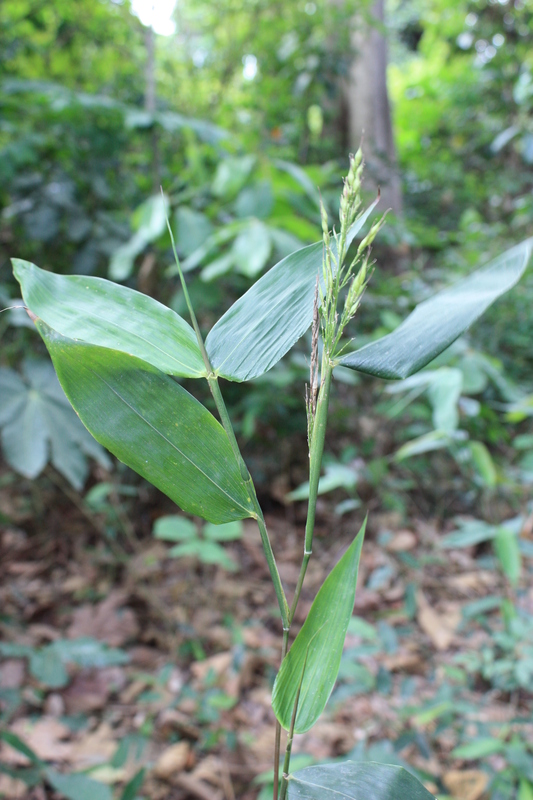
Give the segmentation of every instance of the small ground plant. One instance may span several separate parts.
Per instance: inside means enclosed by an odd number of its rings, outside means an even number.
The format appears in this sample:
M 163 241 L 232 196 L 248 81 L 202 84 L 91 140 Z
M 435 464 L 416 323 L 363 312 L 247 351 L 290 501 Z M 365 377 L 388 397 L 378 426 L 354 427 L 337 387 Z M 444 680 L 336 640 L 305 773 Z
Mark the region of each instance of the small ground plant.
M 352 615 L 365 524 L 320 588 L 303 625 L 290 647 L 290 632 L 312 551 L 316 507 L 333 373 L 339 365 L 387 379 L 402 379 L 422 369 L 457 338 L 496 299 L 518 281 L 528 264 L 533 240 L 526 241 L 462 281 L 420 304 L 394 332 L 355 351 L 345 333 L 359 306 L 372 271 L 371 246 L 385 218 L 375 220 L 354 248 L 350 248 L 368 221 L 378 201 L 361 213 L 362 153 L 352 156 L 341 197 L 338 231 L 330 230 L 327 214 L 322 210 L 322 241 L 287 256 L 264 275 L 217 322 L 204 342 L 175 250 L 176 262 L 192 326 L 170 309 L 136 291 L 96 278 L 56 275 L 16 258 L 13 263 L 27 308 L 47 346 L 63 389 L 83 423 L 102 445 L 173 499 L 185 512 L 203 518 L 213 527 L 249 518 L 256 520 L 279 607 L 282 661 L 271 695 L 277 727 L 274 761 L 274 800 L 333 800 L 337 797 L 382 800 L 427 800 L 433 796 L 403 768 L 377 763 L 347 762 L 291 770 L 291 752 L 294 735 L 309 730 L 321 715 L 338 675 L 346 632 Z M 254 485 L 239 448 L 220 388 L 220 379 L 244 381 L 259 377 L 275 365 L 310 327 L 312 331 L 310 379 L 306 394 L 309 465 L 308 510 L 300 572 L 293 598 L 287 599 Z M 220 422 L 174 379 L 206 379 L 216 404 Z M 191 546 L 188 532 L 170 532 L 181 548 Z M 285 754 L 280 775 L 282 728 L 287 732 Z M 203 547 L 219 539 L 209 527 Z

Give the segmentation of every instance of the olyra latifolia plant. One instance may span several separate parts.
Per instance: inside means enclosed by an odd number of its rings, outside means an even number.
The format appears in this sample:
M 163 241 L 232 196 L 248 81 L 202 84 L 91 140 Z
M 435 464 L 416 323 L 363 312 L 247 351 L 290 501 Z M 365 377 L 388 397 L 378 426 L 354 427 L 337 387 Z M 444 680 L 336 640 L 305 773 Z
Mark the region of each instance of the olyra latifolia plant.
M 408 772 L 393 766 L 349 762 L 289 771 L 293 735 L 309 730 L 323 710 L 336 680 L 348 622 L 352 613 L 364 526 L 319 590 L 304 624 L 289 650 L 289 634 L 311 554 L 317 495 L 333 374 L 337 364 L 387 379 L 401 379 L 423 368 L 457 338 L 496 298 L 516 284 L 528 264 L 533 240 L 524 241 L 482 269 L 420 304 L 394 332 L 356 351 L 343 344 L 342 334 L 359 307 L 371 269 L 370 246 L 384 219 L 375 221 L 350 258 L 350 247 L 369 218 L 378 200 L 360 214 L 362 158 L 360 151 L 352 159 L 341 197 L 339 230 L 331 232 L 325 210 L 322 214 L 322 241 L 290 254 L 261 277 L 218 321 L 203 341 L 181 269 L 180 275 L 192 325 L 150 297 L 102 279 L 80 276 L 59 276 L 17 259 L 12 262 L 29 312 L 47 346 L 63 389 L 85 426 L 102 445 L 173 499 L 183 510 L 217 524 L 248 518 L 256 520 L 279 607 L 282 635 L 282 660 L 271 698 L 277 722 L 274 799 L 333 800 L 337 797 L 380 800 L 430 800 L 430 793 Z M 279 361 L 301 336 L 312 326 L 311 378 L 307 394 L 310 489 L 301 568 L 294 596 L 288 603 L 252 478 L 242 458 L 218 380 L 246 381 L 263 374 Z M 218 411 L 220 422 L 175 380 L 176 376 L 207 380 Z M 281 728 L 288 732 L 281 781 L 279 775 Z

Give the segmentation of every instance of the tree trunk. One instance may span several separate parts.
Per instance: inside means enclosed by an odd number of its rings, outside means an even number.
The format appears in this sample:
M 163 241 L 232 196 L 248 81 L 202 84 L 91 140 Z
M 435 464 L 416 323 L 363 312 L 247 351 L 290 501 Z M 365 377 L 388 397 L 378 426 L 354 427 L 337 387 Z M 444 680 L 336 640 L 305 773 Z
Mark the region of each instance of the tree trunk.
M 363 151 L 367 166 L 365 184 L 382 190 L 382 208 L 391 208 L 397 216 L 402 214 L 401 184 L 397 166 L 386 77 L 387 61 L 387 43 L 380 30 L 384 22 L 384 0 L 376 0 L 371 12 L 378 25 L 372 25 L 357 16 L 351 43 L 355 54 L 344 90 L 347 145 L 355 152 L 363 139 Z

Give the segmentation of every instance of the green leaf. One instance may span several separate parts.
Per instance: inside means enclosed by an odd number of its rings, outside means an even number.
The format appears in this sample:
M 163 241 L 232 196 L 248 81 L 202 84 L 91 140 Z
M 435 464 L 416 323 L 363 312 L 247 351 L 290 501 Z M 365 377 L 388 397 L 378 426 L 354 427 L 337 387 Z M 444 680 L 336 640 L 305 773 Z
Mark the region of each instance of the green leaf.
M 239 156 L 228 157 L 220 161 L 212 183 L 211 190 L 216 197 L 224 199 L 229 199 L 235 196 L 245 183 L 256 163 L 256 157 L 252 155 Z
M 493 542 L 494 549 L 502 570 L 505 575 L 513 587 L 516 587 L 519 581 L 521 572 L 521 555 L 517 536 L 511 529 L 504 527 L 499 527 Z
M 343 357 L 339 363 L 356 370 L 387 379 L 402 379 L 422 369 L 451 344 L 501 295 L 513 287 L 524 273 L 533 249 L 533 237 L 506 252 L 483 268 L 418 305 L 405 321 L 394 331 L 381 339 Z
M 31 674 L 44 685 L 51 688 L 60 688 L 66 686 L 68 682 L 68 675 L 60 655 L 52 643 L 34 652 L 30 655 L 29 664 Z
M 24 404 L 19 414 L 2 428 L 2 445 L 7 460 L 16 471 L 28 478 L 34 478 L 42 471 L 48 460 L 47 432 L 45 426 L 43 415 L 42 402 L 37 391 L 26 387 L 24 397 Z
M 395 459 L 399 461 L 418 455 L 449 447 L 453 440 L 445 431 L 438 430 L 434 430 L 420 436 L 402 445 L 395 454 Z
M 402 767 L 372 762 L 349 762 L 308 767 L 289 776 L 288 800 L 292 800 L 355 800 L 430 800 L 434 800 L 434 796 L 411 774 Z
M 4 741 L 13 748 L 28 758 L 32 764 L 40 766 L 44 764 L 34 751 L 22 740 L 15 734 L 10 731 L 4 730 L 0 730 L 0 740 Z
M 295 163 L 285 161 L 277 158 L 273 163 L 277 168 L 289 174 L 303 189 L 309 198 L 318 209 L 320 209 L 321 196 L 315 184 L 303 169 Z
M 121 649 L 110 647 L 106 644 L 90 637 L 81 637 L 76 639 L 66 640 L 58 640 L 50 645 L 64 663 L 74 663 L 81 667 L 88 668 L 103 668 L 111 666 L 122 665 L 129 663 L 130 659 L 129 655 Z
M 26 387 L 23 381 L 13 370 L 6 368 L 0 368 L 0 427 L 17 417 L 22 411 L 25 405 L 25 399 Z
M 488 488 L 494 488 L 497 483 L 497 474 L 495 465 L 491 455 L 487 448 L 482 442 L 476 441 L 471 441 L 467 445 L 472 457 L 472 462 L 484 485 Z
M 492 737 L 486 737 L 464 745 L 455 748 L 451 753 L 452 757 L 467 760 L 474 760 L 505 751 L 505 744 L 502 740 Z
M 318 495 L 324 494 L 339 488 L 343 488 L 350 493 L 355 489 L 359 477 L 357 470 L 350 466 L 339 463 L 333 463 L 325 466 L 325 474 L 319 478 Z M 286 499 L 290 501 L 304 500 L 309 497 L 309 482 L 305 482 L 291 492 L 286 495 Z
M 229 556 L 221 545 L 214 541 L 204 541 L 199 541 L 199 545 L 198 555 L 201 561 L 206 564 L 218 564 L 226 569 L 230 571 L 234 571 L 238 568 L 236 562 Z
M 498 528 L 481 520 L 466 520 L 458 522 L 459 529 L 443 536 L 440 540 L 440 547 L 447 549 L 469 547 L 487 541 L 494 539 L 498 532 Z
M 71 407 L 60 386 L 52 366 L 47 360 L 27 359 L 21 364 L 25 380 L 8 369 L 0 370 L 0 390 L 5 389 L 5 394 L 0 395 L 0 424 L 3 424 L 2 439 L 5 458 L 16 471 L 28 478 L 34 478 L 42 471 L 50 456 L 53 464 L 69 481 L 76 489 L 82 489 L 88 470 L 86 454 L 96 458 L 101 465 L 109 469 L 112 463 L 104 450 L 98 445 L 81 424 Z
M 272 704 L 275 715 L 282 726 L 289 730 L 301 676 L 305 666 L 294 730 L 296 734 L 305 732 L 314 724 L 324 709 L 337 678 L 347 629 L 353 610 L 359 562 L 366 524 L 366 519 L 357 537 L 326 579 L 316 596 L 305 622 L 281 665 L 273 689 Z
M 252 219 L 247 227 L 242 230 L 236 238 L 232 247 L 232 255 L 239 272 L 250 278 L 254 277 L 263 270 L 269 258 L 272 248 L 272 244 L 267 226 L 258 220 Z
M 175 216 L 175 226 L 177 247 L 180 253 L 187 257 L 205 242 L 213 232 L 213 227 L 210 221 L 206 215 L 188 206 L 180 206 L 177 210 Z
M 185 511 L 205 518 L 211 522 L 222 523 L 255 515 L 251 499 L 224 429 L 205 408 L 171 378 L 144 361 L 117 351 L 71 340 L 60 335 L 38 320 L 37 326 L 49 351 L 63 389 L 84 424 L 94 437 L 122 461 L 164 492 Z
M 13 258 L 13 271 L 20 284 L 25 303 L 34 314 L 63 336 L 127 353 L 148 362 L 167 374 L 185 377 L 205 377 L 205 367 L 193 329 L 173 311 L 146 295 L 99 278 L 72 275 L 62 276 L 41 269 L 26 261 Z
M 459 414 L 457 405 L 461 394 L 463 381 L 462 371 L 455 368 L 444 367 L 435 371 L 428 388 L 428 396 L 433 408 L 433 422 L 434 428 L 450 434 L 458 428 Z
M 518 793 L 517 800 L 533 800 L 533 785 L 530 781 L 525 778 L 520 779 L 519 789 Z
M 112 793 L 110 787 L 100 782 L 94 780 L 83 774 L 78 773 L 76 774 L 64 775 L 52 769 L 47 769 L 46 774 L 47 781 L 52 785 L 52 787 L 68 800 L 113 800 Z
M 313 304 L 317 276 L 322 280 L 323 243 L 319 242 L 299 250 L 280 261 L 255 283 L 221 318 L 207 336 L 206 347 L 212 364 L 219 375 L 230 380 L 245 381 L 262 375 L 278 362 L 312 324 Z M 365 223 L 376 204 L 376 200 L 354 224 L 349 232 L 348 243 L 352 241 Z
M 186 541 L 171 548 L 168 552 L 169 556 L 178 558 L 183 557 L 191 557 L 200 558 L 200 554 L 202 543 L 200 539 L 189 540 L 191 541 Z
M 169 515 L 157 519 L 154 525 L 153 532 L 155 537 L 161 539 L 172 542 L 190 540 L 198 537 L 198 531 L 196 525 L 190 520 L 180 515 Z
M 243 535 L 243 526 L 241 521 L 235 521 L 221 525 L 214 525 L 209 523 L 204 526 L 203 533 L 204 537 L 213 541 L 232 541 L 241 539 Z
M 115 251 L 111 259 L 109 271 L 110 277 L 116 280 L 126 280 L 132 273 L 135 259 L 146 247 L 149 243 L 154 241 L 160 237 L 166 229 L 166 221 L 168 213 L 168 200 L 163 194 L 156 194 L 145 201 L 137 208 L 132 216 L 133 226 L 136 232 L 131 239 Z
M 141 788 L 144 781 L 145 769 L 141 768 L 133 777 L 124 788 L 120 800 L 135 800 L 137 794 Z

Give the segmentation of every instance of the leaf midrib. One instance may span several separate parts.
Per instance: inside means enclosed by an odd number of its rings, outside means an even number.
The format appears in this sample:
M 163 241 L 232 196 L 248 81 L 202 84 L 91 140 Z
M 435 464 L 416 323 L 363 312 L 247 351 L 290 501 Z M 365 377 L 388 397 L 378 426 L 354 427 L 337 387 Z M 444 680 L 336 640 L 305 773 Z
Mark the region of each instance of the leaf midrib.
M 212 478 L 208 475 L 188 456 L 178 447 L 165 436 L 135 408 L 102 376 L 89 367 L 89 371 L 97 378 L 101 380 L 120 400 L 150 428 L 173 448 L 223 494 L 233 503 L 237 505 L 249 515 L 249 510 L 233 497 Z
M 228 354 L 225 359 L 221 362 L 217 368 L 218 373 L 224 365 L 230 358 L 238 347 L 247 339 L 249 335 L 253 333 L 266 317 L 271 315 L 274 310 L 283 302 L 284 302 L 289 295 L 295 291 L 295 286 L 290 286 L 279 296 L 277 301 L 273 305 L 269 307 L 268 312 L 259 317 L 252 327 L 247 329 L 246 333 L 236 342 L 234 347 Z M 316 243 L 308 247 L 313 247 L 320 243 Z

